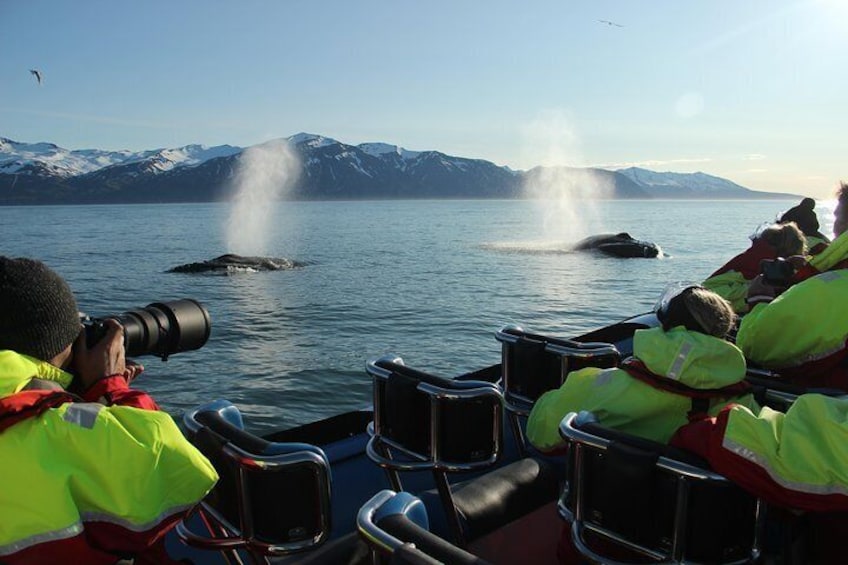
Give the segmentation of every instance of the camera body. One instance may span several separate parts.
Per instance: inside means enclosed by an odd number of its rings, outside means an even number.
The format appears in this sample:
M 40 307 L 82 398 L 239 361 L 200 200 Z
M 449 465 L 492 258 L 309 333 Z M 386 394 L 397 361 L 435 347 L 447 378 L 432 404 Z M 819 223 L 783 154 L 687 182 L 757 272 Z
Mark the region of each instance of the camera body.
M 796 270 L 793 264 L 785 259 L 781 258 L 777 258 L 773 260 L 763 260 L 760 264 L 764 282 L 770 285 L 778 287 L 787 287 L 791 285 L 793 275 L 795 274 Z
M 207 310 L 201 303 L 192 299 L 181 299 L 176 301 L 152 303 L 145 307 L 128 311 L 118 315 L 95 318 L 82 315 L 81 320 L 85 331 L 87 347 L 91 348 L 104 337 L 107 331 L 105 320 L 114 319 L 123 326 L 125 352 L 128 357 L 150 355 L 159 356 L 164 362 L 170 354 L 199 349 L 206 343 L 211 332 L 211 319 Z

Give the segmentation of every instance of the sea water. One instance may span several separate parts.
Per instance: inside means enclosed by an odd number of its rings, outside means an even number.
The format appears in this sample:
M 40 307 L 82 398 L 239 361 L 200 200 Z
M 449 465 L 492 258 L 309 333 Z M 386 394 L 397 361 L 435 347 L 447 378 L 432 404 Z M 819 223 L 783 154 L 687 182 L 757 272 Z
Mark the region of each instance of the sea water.
M 748 247 L 754 229 L 796 203 L 798 199 L 746 201 L 608 201 L 572 203 L 569 214 L 557 214 L 563 204 L 538 201 L 409 201 L 281 202 L 273 205 L 261 244 L 268 254 L 307 263 L 305 267 L 285 271 L 215 275 L 166 273 L 176 265 L 213 258 L 231 250 L 225 248 L 231 208 L 228 203 L 0 208 L 0 254 L 40 258 L 68 280 L 83 312 L 96 316 L 115 314 L 153 302 L 189 297 L 203 302 L 214 321 L 211 337 L 203 349 L 177 354 L 164 363 L 153 357 L 140 358 L 147 370 L 138 382 L 173 416 L 209 400 L 224 398 L 240 406 L 249 428 L 259 433 L 292 426 L 370 404 L 371 383 L 364 370 L 366 360 L 389 354 L 400 356 L 409 366 L 444 376 L 453 376 L 497 363 L 501 352 L 493 333 L 506 324 L 566 338 L 650 309 L 666 284 L 675 281 L 701 281 L 731 257 Z M 573 242 L 592 234 L 623 231 L 660 245 L 665 255 L 658 259 L 621 259 L 590 252 L 570 252 Z M 832 202 L 818 208 L 823 232 L 831 233 Z

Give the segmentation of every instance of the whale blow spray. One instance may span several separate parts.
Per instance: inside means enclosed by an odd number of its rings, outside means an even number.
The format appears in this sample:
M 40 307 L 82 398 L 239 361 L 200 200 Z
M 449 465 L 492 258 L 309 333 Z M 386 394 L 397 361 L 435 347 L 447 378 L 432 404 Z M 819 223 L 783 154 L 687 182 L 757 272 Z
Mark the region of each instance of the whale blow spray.
M 556 240 L 574 242 L 588 235 L 590 229 L 596 231 L 604 225 L 597 206 L 598 200 L 609 198 L 615 190 L 612 182 L 591 169 L 566 166 L 563 162 L 578 163 L 583 160 L 578 135 L 562 111 L 550 111 L 524 128 L 525 143 L 537 162 L 541 159 L 542 165 L 531 170 L 526 177 L 523 190 L 525 196 L 539 201 L 542 208 L 542 223 L 545 233 Z
M 300 173 L 300 162 L 296 154 L 285 140 L 273 140 L 268 142 L 248 148 L 241 155 L 232 186 L 231 208 L 227 228 L 226 243 L 230 252 L 246 255 L 266 255 L 269 231 L 276 202 L 289 194 Z

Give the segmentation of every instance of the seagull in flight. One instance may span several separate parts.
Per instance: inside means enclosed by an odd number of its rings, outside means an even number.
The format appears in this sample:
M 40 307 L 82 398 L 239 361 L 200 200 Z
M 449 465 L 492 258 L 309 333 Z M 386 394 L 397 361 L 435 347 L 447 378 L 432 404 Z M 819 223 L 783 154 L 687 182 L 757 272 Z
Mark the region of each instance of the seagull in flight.
M 601 23 L 608 24 L 606 25 L 620 27 L 625 27 L 622 25 L 611 21 L 605 20 L 597 20 Z
M 39 85 L 43 84 L 42 83 L 42 72 L 36 69 L 29 69 L 30 73 L 35 77 Z

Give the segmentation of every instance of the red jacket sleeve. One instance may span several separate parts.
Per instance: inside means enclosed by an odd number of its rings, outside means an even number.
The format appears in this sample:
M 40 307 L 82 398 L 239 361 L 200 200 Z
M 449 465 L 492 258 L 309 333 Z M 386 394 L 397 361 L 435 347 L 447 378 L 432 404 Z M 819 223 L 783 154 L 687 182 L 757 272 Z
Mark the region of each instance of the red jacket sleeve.
M 775 249 L 763 239 L 753 240 L 751 247 L 734 257 L 724 265 L 711 274 L 709 278 L 731 271 L 737 271 L 741 273 L 745 279 L 749 280 L 755 278 L 760 272 L 760 264 L 763 259 L 773 259 L 777 257 L 777 253 Z
M 719 433 L 719 441 L 724 428 L 723 426 L 719 429 L 717 422 L 717 418 L 713 417 L 693 421 L 680 427 L 671 439 L 669 443 L 673 446 L 681 448 L 696 454 L 710 462 L 711 457 L 711 447 L 715 442 L 716 433 Z
M 136 389 L 131 389 L 123 375 L 113 375 L 95 382 L 83 395 L 83 400 L 90 402 L 96 402 L 103 397 L 108 405 L 118 405 L 150 410 L 159 410 L 160 408 L 152 398 L 144 392 Z

